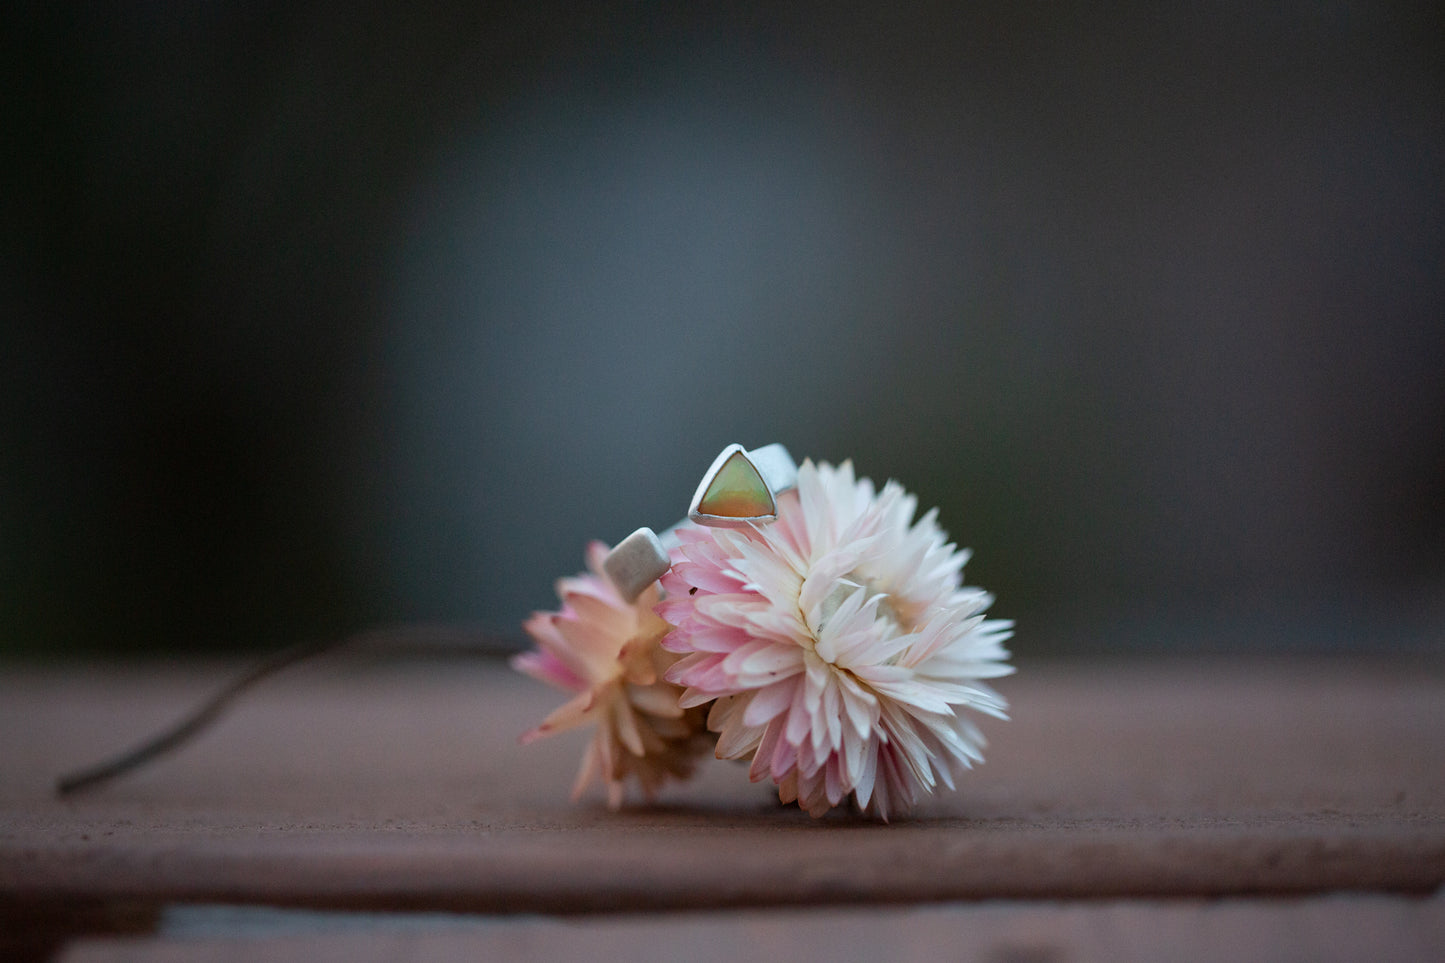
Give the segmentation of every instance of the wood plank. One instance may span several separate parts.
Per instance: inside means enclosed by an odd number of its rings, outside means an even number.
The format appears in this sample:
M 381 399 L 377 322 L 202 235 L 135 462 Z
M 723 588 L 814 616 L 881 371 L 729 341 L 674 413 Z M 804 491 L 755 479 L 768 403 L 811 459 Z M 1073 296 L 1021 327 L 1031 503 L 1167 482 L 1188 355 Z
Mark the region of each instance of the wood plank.
M 363 963 L 397 960 L 626 960 L 630 963 L 734 963 L 739 960 L 800 960 L 983 961 L 987 963 L 1069 963 L 1168 960 L 1178 963 L 1213 960 L 1323 963 L 1380 959 L 1400 963 L 1434 963 L 1445 958 L 1445 896 L 1425 899 L 1349 894 L 1296 900 L 1046 903 L 991 902 L 914 907 L 744 911 L 568 919 L 293 913 L 204 907 L 172 913 L 154 939 L 88 939 L 69 948 L 60 963 L 154 963 L 234 960 Z
M 1304 894 L 1346 889 L 1427 892 L 1445 881 L 1445 677 L 1436 667 L 1309 661 L 1197 661 L 1029 667 L 1000 686 L 1014 703 L 1014 722 L 985 725 L 993 743 L 988 764 L 909 819 L 882 826 L 844 814 L 817 820 L 778 804 L 734 764 L 711 763 L 696 782 L 670 790 L 658 804 L 611 813 L 594 800 L 574 805 L 565 798 L 582 737 L 574 734 L 520 748 L 514 738 L 556 702 L 552 693 L 490 661 L 401 664 L 334 662 L 304 668 L 260 690 L 196 744 L 125 781 L 75 800 L 55 800 L 48 790 L 57 773 L 128 745 L 196 702 L 235 667 L 110 668 L 58 671 L 8 669 L 0 682 L 0 898 L 14 910 L 90 900 L 141 905 L 201 900 L 320 907 L 560 912 L 977 899 Z

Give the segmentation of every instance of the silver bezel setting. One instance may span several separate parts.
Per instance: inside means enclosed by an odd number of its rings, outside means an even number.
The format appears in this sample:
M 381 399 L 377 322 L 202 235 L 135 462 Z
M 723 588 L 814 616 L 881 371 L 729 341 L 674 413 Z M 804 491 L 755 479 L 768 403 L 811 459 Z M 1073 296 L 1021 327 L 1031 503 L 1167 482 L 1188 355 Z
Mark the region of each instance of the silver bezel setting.
M 689 505 L 688 518 L 695 523 L 710 527 L 735 528 L 746 528 L 756 523 L 767 523 L 776 520 L 776 508 L 777 494 L 768 483 L 767 478 L 752 460 L 748 452 L 740 444 L 732 443 L 722 450 L 702 478 Z M 745 518 L 713 515 L 699 511 L 699 506 L 716 475 L 733 455 L 740 452 L 758 473 L 769 493 L 774 509 L 773 513 Z
M 695 523 L 711 527 L 744 528 L 766 524 L 776 520 L 776 509 L 779 496 L 797 486 L 797 465 L 786 448 L 777 442 L 750 451 L 735 443 L 727 446 L 720 452 L 700 482 L 689 507 L 688 519 Z M 625 601 L 631 604 L 651 585 L 667 573 L 671 565 L 668 548 L 677 546 L 677 530 L 685 521 L 676 524 L 659 535 L 647 527 L 637 529 L 611 549 L 603 561 L 604 574 Z M 698 507 L 716 474 L 732 455 L 741 452 L 759 475 L 773 502 L 774 514 L 743 518 L 717 516 L 699 512 Z

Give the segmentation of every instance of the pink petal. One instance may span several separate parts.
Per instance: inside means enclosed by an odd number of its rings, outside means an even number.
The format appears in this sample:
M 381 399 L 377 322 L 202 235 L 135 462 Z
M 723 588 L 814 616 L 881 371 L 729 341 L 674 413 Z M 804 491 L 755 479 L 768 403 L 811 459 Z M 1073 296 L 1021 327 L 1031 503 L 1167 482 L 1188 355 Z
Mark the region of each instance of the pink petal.
M 542 723 L 522 736 L 520 741 L 525 744 L 550 735 L 573 728 L 585 721 L 595 704 L 596 693 L 591 691 L 581 693 L 556 709 L 545 718 Z
M 739 580 L 709 565 L 687 562 L 679 562 L 671 569 L 677 577 L 691 587 L 719 594 L 737 593 L 742 588 Z
M 765 724 L 787 709 L 793 699 L 797 680 L 790 679 L 758 689 L 748 706 L 743 717 L 743 724 L 750 726 L 759 726 Z
M 565 690 L 578 691 L 586 688 L 587 684 L 552 653 L 543 651 L 530 651 L 514 655 L 510 661 L 511 667 L 543 682 Z

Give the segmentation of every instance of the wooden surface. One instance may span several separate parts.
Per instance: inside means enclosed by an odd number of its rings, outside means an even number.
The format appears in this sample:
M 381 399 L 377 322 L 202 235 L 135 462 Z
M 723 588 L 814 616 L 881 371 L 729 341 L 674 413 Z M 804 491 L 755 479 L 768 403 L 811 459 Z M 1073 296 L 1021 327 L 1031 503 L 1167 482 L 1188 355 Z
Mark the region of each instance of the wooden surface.
M 779 805 L 738 766 L 713 761 L 694 783 L 673 789 L 656 805 L 609 813 L 595 797 L 575 806 L 566 798 L 582 739 L 573 734 L 521 748 L 515 738 L 557 702 L 555 694 L 493 662 L 458 660 L 386 665 L 333 660 L 297 669 L 258 690 L 191 747 L 95 794 L 61 802 L 49 793 L 55 775 L 126 747 L 176 717 L 234 673 L 236 666 L 4 670 L 0 687 L 0 920 L 12 935 L 30 925 L 108 932 L 152 929 L 166 906 L 217 903 L 317 909 L 567 913 L 1005 900 L 1297 897 L 1338 892 L 1427 895 L 1445 883 L 1445 675 L 1436 664 L 1232 660 L 1028 666 L 999 686 L 1014 704 L 1014 721 L 983 724 L 992 742 L 987 764 L 909 819 L 882 826 L 844 814 L 818 820 Z M 1439 900 L 1432 900 L 1424 917 L 1439 921 Z
M 62 963 L 180 963 L 186 961 L 292 960 L 301 963 L 366 963 L 402 960 L 510 961 L 624 960 L 628 963 L 734 963 L 757 960 L 883 961 L 901 963 L 976 960 L 986 963 L 1085 963 L 1224 961 L 1437 963 L 1445 957 L 1445 900 L 1350 894 L 1286 900 L 953 903 L 918 906 L 723 911 L 553 919 L 533 917 L 356 916 L 207 908 L 168 915 L 162 935 L 135 939 L 93 938 L 74 942 Z

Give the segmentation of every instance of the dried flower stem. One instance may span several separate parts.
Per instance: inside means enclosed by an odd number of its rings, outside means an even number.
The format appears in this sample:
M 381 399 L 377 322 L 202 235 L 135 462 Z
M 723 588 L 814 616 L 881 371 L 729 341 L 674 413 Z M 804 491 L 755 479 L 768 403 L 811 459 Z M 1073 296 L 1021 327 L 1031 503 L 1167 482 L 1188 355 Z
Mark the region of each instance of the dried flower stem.
M 344 649 L 373 648 L 394 652 L 423 651 L 434 653 L 445 651 L 492 654 L 503 648 L 516 648 L 516 642 L 455 627 L 441 626 L 408 626 L 367 631 L 320 643 L 302 643 L 282 650 L 264 659 L 221 689 L 171 726 L 132 749 L 107 761 L 63 775 L 56 782 L 56 795 L 65 797 L 93 789 L 138 768 L 184 744 L 214 722 L 231 703 L 257 684 L 285 669 L 312 658 Z

